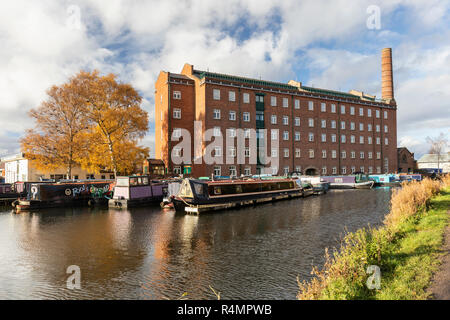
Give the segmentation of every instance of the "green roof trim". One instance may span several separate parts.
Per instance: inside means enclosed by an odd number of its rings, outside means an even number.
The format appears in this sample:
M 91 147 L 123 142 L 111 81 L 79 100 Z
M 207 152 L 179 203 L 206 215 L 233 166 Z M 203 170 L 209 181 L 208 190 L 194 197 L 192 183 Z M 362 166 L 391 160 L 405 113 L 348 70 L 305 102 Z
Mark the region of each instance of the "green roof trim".
M 259 80 L 249 78 L 233 76 L 222 74 L 195 70 L 194 73 L 195 74 L 201 79 L 205 77 L 215 78 L 218 79 L 230 81 L 242 82 L 250 84 L 257 85 L 273 87 L 290 90 L 297 90 L 297 87 L 286 84 L 275 82 Z
M 194 75 L 201 79 L 206 77 L 229 81 L 241 82 L 253 85 L 280 88 L 278 89 L 292 90 L 298 92 L 299 88 L 298 87 L 287 84 L 276 82 L 260 80 L 242 77 L 227 75 L 226 74 L 214 73 L 206 71 L 194 70 Z M 375 102 L 384 103 L 381 101 L 377 101 L 377 99 L 364 96 L 363 98 L 359 96 L 354 94 L 331 90 L 309 87 L 305 86 L 301 86 L 301 89 L 307 92 L 332 96 L 343 98 L 347 98 L 354 99 L 361 101 L 367 100 Z

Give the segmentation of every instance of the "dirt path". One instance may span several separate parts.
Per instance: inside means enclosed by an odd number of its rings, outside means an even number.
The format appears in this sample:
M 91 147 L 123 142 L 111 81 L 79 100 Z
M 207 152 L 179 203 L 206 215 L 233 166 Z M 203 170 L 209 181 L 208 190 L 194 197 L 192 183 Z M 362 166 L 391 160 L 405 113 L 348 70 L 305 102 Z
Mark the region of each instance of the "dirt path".
M 448 225 L 445 230 L 444 239 L 445 243 L 442 249 L 444 254 L 445 254 L 442 259 L 442 263 L 439 268 L 439 269 L 433 277 L 431 285 L 428 290 L 431 294 L 431 299 L 442 300 L 450 300 L 450 225 Z M 447 213 L 450 215 L 450 209 Z

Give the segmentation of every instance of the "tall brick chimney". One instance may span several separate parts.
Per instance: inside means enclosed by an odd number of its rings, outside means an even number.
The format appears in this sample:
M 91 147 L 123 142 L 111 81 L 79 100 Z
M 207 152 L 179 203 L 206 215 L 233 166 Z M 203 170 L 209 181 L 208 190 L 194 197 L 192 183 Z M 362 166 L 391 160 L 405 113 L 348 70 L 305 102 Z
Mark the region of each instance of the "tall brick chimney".
M 393 79 L 392 56 L 392 48 L 383 48 L 382 51 L 382 55 L 381 59 L 382 65 L 382 99 L 389 100 L 394 100 L 394 92 Z

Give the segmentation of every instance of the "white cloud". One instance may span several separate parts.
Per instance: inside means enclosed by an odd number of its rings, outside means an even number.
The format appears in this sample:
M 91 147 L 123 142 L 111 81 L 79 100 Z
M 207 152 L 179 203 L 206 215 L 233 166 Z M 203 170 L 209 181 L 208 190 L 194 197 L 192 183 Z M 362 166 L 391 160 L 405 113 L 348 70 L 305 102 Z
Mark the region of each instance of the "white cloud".
M 179 72 L 185 62 L 194 64 L 196 68 L 271 80 L 285 81 L 295 79 L 314 86 L 345 91 L 355 89 L 379 95 L 380 89 L 380 49 L 385 46 L 394 46 L 395 90 L 399 108 L 398 115 L 399 137 L 410 136 L 417 140 L 422 138 L 410 133 L 413 127 L 435 128 L 448 126 L 450 49 L 446 44 L 449 2 L 417 0 L 366 0 L 358 2 L 314 0 L 301 2 L 290 0 L 281 2 L 273 0 L 225 1 L 190 0 L 174 1 L 137 1 L 111 0 L 107 4 L 99 0 L 81 0 L 75 3 L 81 8 L 79 29 L 68 23 L 73 16 L 68 10 L 73 2 L 32 2 L 20 0 L 1 3 L 0 18 L 0 37 L 4 50 L 0 51 L 0 127 L 0 148 L 11 151 L 17 149 L 17 135 L 32 124 L 26 113 L 30 108 L 35 107 L 45 98 L 45 89 L 62 82 L 81 69 L 99 69 L 104 73 L 113 72 L 119 75 L 120 80 L 130 82 L 144 96 L 143 105 L 153 122 L 154 83 L 160 70 Z M 371 4 L 380 5 L 382 29 L 377 31 L 366 30 L 367 8 Z M 409 20 L 399 29 L 394 29 L 398 15 L 392 15 L 400 7 L 406 10 Z M 155 132 L 151 131 L 144 142 L 153 144 Z M 300 69 L 309 72 L 309 78 L 294 73 Z M 434 32 L 439 28 L 445 32 Z

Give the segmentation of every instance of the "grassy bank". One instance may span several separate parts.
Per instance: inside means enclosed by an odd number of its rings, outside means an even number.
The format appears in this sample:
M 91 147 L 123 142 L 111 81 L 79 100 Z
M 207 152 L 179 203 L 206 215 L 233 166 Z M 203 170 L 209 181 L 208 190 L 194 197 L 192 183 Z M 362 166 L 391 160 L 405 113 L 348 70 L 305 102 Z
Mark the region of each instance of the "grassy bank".
M 445 227 L 450 221 L 447 212 L 450 208 L 450 176 L 446 175 L 442 182 L 426 179 L 420 183 L 416 182 L 409 183 L 393 193 L 391 200 L 391 212 L 386 216 L 383 227 L 377 228 L 365 228 L 348 234 L 343 238 L 339 249 L 331 253 L 325 251 L 326 262 L 321 270 L 314 268 L 312 272 L 315 276 L 309 283 L 298 280 L 299 286 L 298 299 L 425 299 L 429 297 L 425 290 L 430 283 L 432 275 L 438 268 L 440 251 L 442 244 Z M 369 265 L 377 265 L 381 271 L 381 284 L 380 289 L 369 289 L 365 283 L 370 275 L 366 272 Z

